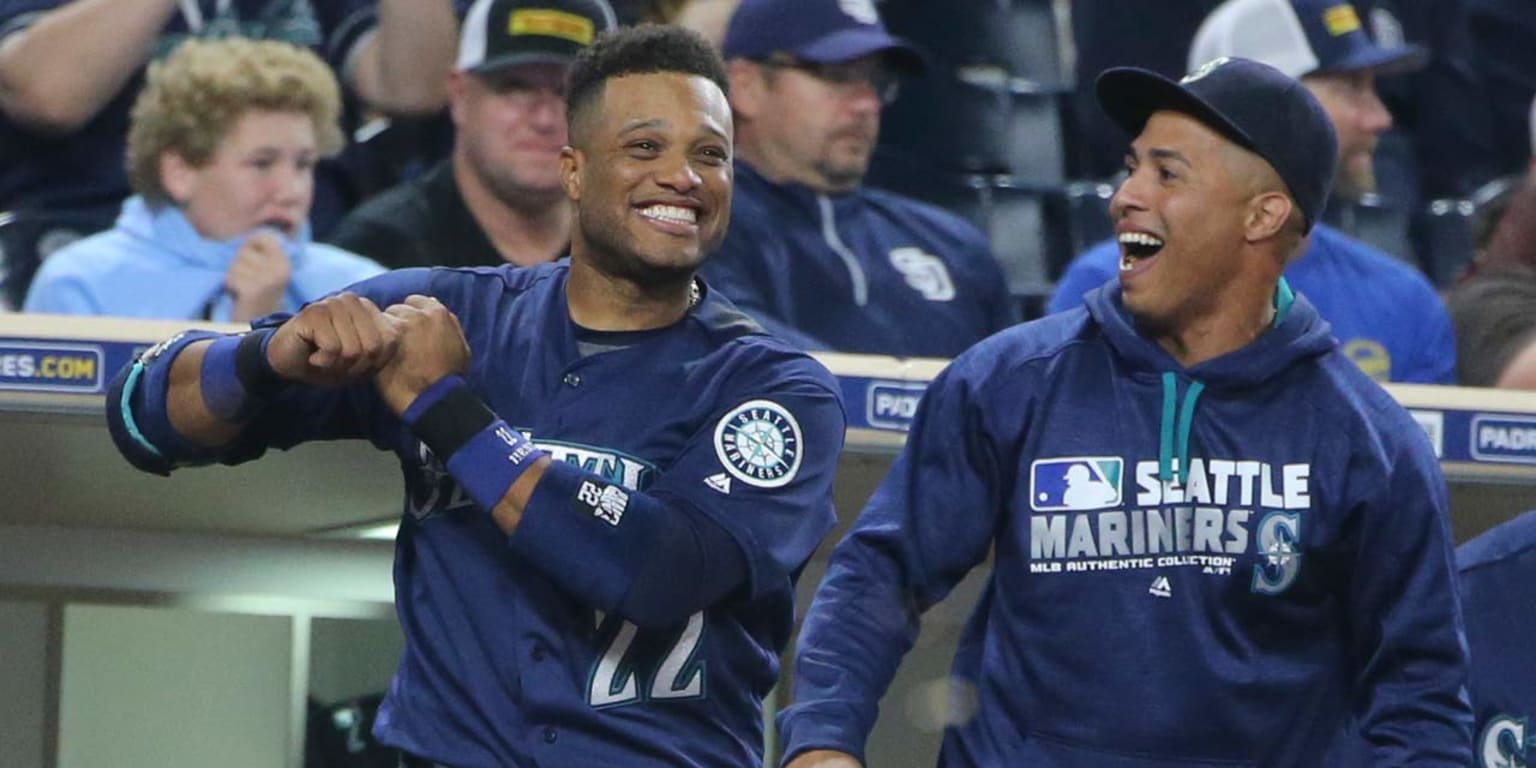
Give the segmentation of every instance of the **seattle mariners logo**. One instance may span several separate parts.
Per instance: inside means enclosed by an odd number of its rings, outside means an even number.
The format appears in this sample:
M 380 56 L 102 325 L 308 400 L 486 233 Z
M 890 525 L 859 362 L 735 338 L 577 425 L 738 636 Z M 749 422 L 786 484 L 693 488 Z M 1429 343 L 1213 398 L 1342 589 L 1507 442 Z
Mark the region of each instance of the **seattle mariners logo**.
M 1528 720 L 1524 718 L 1515 718 L 1508 715 L 1500 715 L 1491 719 L 1484 728 L 1478 741 L 1477 754 L 1478 768 L 1524 768 L 1531 763 L 1533 745 L 1527 735 Z
M 800 467 L 802 438 L 800 427 L 792 415 L 777 403 L 767 400 L 753 400 L 740 405 L 721 418 L 715 430 L 714 439 L 717 455 L 730 474 L 750 485 L 765 488 L 780 488 L 792 480 Z

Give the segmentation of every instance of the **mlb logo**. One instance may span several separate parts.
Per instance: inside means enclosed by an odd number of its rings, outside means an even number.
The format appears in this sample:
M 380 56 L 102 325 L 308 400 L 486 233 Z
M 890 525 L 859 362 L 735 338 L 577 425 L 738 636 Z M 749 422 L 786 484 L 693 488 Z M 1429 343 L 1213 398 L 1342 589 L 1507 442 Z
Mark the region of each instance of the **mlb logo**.
M 1035 460 L 1031 466 L 1030 501 L 1034 511 L 1070 511 L 1103 509 L 1118 506 L 1121 502 L 1121 480 L 1123 476 L 1123 460 L 1118 457 L 1064 457 Z

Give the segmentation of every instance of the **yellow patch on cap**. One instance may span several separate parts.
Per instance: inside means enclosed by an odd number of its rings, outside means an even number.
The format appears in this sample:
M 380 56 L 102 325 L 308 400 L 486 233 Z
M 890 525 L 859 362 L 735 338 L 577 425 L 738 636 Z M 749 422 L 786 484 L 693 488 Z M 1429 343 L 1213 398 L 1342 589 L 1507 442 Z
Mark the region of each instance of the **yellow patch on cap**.
M 580 15 L 554 10 L 516 10 L 511 15 L 509 21 L 509 31 L 511 35 L 540 35 L 568 40 L 583 46 L 590 44 L 594 37 L 594 25 L 591 19 Z
M 1338 37 L 1361 29 L 1361 23 L 1354 6 L 1346 4 L 1340 4 L 1329 8 L 1324 11 L 1323 16 L 1325 27 L 1331 36 Z

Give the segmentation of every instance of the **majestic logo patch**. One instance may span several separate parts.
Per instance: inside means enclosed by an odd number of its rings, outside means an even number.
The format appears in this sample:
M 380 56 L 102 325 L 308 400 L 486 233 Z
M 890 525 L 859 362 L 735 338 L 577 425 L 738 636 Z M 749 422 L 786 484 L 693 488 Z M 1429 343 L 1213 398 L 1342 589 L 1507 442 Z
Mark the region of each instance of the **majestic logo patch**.
M 1032 463 L 1030 500 L 1032 509 L 1039 511 L 1085 510 L 1110 508 L 1121 504 L 1121 479 L 1123 475 L 1123 460 L 1118 457 L 1065 457 L 1037 460 Z
M 731 487 L 731 477 L 724 472 L 708 476 L 704 479 L 704 483 L 712 489 L 722 494 L 729 494 Z
M 583 481 L 577 493 L 577 503 L 583 510 L 613 526 L 619 525 L 627 508 L 629 496 L 623 489 L 613 485 L 595 483 L 590 481 Z
M 1171 597 L 1171 585 L 1169 579 L 1165 576 L 1160 575 L 1154 579 L 1148 590 L 1151 595 L 1163 598 L 1167 598 Z
M 715 430 L 714 440 L 718 458 L 730 474 L 749 485 L 766 488 L 782 487 L 793 479 L 801 464 L 802 435 L 799 425 L 788 411 L 771 400 L 753 400 L 739 406 L 722 417 Z

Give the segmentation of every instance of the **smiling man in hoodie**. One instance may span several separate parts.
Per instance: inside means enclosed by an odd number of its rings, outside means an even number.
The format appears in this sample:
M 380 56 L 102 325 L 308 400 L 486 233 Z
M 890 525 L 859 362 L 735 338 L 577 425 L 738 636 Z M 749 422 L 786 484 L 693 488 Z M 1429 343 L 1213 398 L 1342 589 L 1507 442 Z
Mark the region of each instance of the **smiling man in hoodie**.
M 1348 715 L 1362 723 L 1377 765 L 1464 766 L 1471 761 L 1466 651 L 1452 565 L 1445 485 L 1429 442 L 1407 413 L 1340 352 L 1316 310 L 1281 279 L 1320 212 L 1333 178 L 1337 138 L 1323 109 L 1302 85 L 1264 63 L 1222 58 L 1177 83 L 1143 69 L 1113 69 L 1098 80 L 1097 93 L 1107 113 L 1135 137 L 1127 156 L 1128 177 L 1110 203 L 1125 266 L 1120 279 L 1086 295 L 1085 306 L 1000 333 L 958 357 L 928 388 L 903 452 L 834 556 L 805 622 L 796 659 L 794 703 L 780 718 L 791 768 L 857 766 L 883 694 L 916 634 L 918 618 L 991 553 L 992 573 L 959 645 L 951 676 L 974 712 L 947 727 L 941 765 L 1166 768 L 1182 765 L 1314 768 Z
M 334 75 L 315 54 L 284 42 L 228 39 L 188 42 L 150 69 L 147 86 L 136 101 L 128 141 L 128 176 L 138 194 L 126 201 L 114 228 L 57 250 L 44 264 L 30 287 L 24 310 L 33 312 L 246 322 L 274 312 L 296 310 L 305 303 L 383 270 L 374 262 L 336 247 L 310 242 L 308 220 L 313 197 L 315 165 L 323 154 L 340 148 L 340 94 Z

